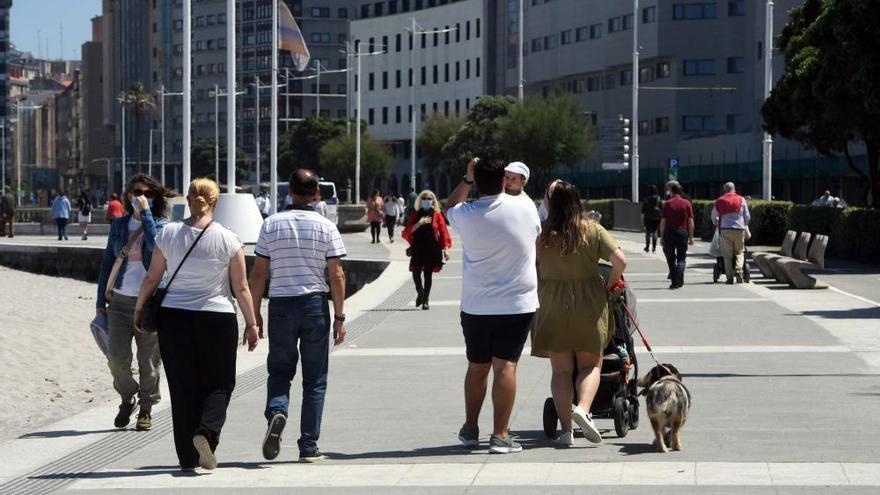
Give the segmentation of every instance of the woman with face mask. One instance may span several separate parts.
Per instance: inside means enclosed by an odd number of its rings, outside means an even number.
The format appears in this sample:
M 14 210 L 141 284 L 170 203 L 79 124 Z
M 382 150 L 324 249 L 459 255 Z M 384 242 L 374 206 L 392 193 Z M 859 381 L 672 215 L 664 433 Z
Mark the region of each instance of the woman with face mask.
M 419 194 L 415 201 L 414 210 L 410 215 L 405 228 L 401 236 L 411 245 L 407 252 L 411 254 L 410 267 L 417 292 L 416 307 L 420 306 L 424 310 L 429 310 L 429 298 L 432 285 L 432 274 L 440 271 L 444 262 L 449 260 L 449 250 L 451 246 L 451 239 L 446 223 L 435 195 L 432 191 L 426 190 Z
M 159 383 L 159 371 L 160 357 L 156 333 L 138 333 L 134 331 L 133 318 L 138 292 L 150 265 L 156 237 L 166 223 L 167 198 L 171 197 L 171 192 L 150 176 L 136 175 L 129 182 L 123 195 L 123 205 L 126 214 L 112 221 L 106 248 L 103 254 L 98 280 L 96 312 L 107 317 L 109 339 L 107 356 L 114 387 L 122 400 L 114 424 L 117 428 L 126 428 L 136 406 L 140 406 L 135 429 L 148 431 L 151 427 L 151 407 L 160 400 Z M 136 379 L 132 373 L 132 338 L 136 345 L 138 374 Z

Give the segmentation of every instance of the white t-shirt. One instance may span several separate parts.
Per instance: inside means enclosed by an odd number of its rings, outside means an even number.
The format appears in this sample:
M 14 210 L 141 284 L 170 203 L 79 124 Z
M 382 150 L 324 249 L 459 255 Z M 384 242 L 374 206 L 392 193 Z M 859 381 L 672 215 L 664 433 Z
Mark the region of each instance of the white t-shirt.
M 163 307 L 197 311 L 206 311 L 222 313 L 236 313 L 229 282 L 229 266 L 231 258 L 242 248 L 242 244 L 236 235 L 215 221 L 206 231 L 181 268 L 172 282 L 162 305 Z M 156 247 L 161 250 L 167 261 L 167 272 L 170 277 L 180 264 L 185 254 L 202 231 L 181 222 L 167 224 L 156 237 Z
M 126 269 L 122 276 L 122 283 L 120 287 L 113 289 L 114 293 L 130 297 L 137 297 L 141 286 L 146 274 L 146 270 L 143 265 L 143 234 L 141 234 L 141 238 L 133 244 L 126 258 Z M 132 236 L 141 226 L 141 221 L 137 220 L 132 215 L 128 224 L 128 241 L 130 241 Z
M 271 216 L 264 221 L 255 249 L 255 255 L 270 259 L 270 278 L 269 297 L 282 297 L 299 296 L 315 293 L 329 293 L 325 272 L 328 258 L 339 258 L 347 255 L 340 233 L 334 223 L 312 210 L 294 208 Z
M 500 315 L 529 313 L 538 310 L 536 255 L 535 241 L 542 230 L 536 207 L 519 198 L 502 193 L 495 196 L 485 196 L 472 202 L 458 204 L 446 212 L 450 224 L 460 235 L 463 248 L 463 276 L 461 302 L 461 311 L 472 315 Z

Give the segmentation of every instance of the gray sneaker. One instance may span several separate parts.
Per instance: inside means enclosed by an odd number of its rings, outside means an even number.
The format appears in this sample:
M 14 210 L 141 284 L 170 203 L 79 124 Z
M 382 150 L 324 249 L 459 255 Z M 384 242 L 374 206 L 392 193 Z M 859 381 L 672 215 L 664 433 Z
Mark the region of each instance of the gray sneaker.
M 479 444 L 479 427 L 468 427 L 467 425 L 463 425 L 459 432 L 458 438 L 461 443 L 466 447 L 477 447 Z
M 503 438 L 497 436 L 493 434 L 490 438 L 490 453 L 503 454 L 522 452 L 522 446 L 510 436 Z

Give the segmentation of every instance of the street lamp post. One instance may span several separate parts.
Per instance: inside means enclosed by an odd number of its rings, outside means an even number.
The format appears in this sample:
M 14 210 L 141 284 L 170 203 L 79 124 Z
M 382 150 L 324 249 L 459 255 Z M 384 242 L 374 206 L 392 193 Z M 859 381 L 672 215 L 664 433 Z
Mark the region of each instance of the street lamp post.
M 385 54 L 385 48 L 383 45 L 383 50 L 375 51 L 362 52 L 359 44 L 352 55 L 356 57 L 356 82 L 355 86 L 356 96 L 356 133 L 355 184 L 354 203 L 358 204 L 360 200 L 361 139 L 361 130 L 362 108 L 361 103 L 362 87 L 361 58 L 364 56 L 371 56 Z M 371 45 L 368 50 L 372 49 Z
M 191 176 L 191 105 L 192 79 L 191 68 L 192 60 L 191 47 L 192 43 L 191 4 L 192 0 L 183 0 L 183 58 L 182 63 L 183 73 L 182 90 L 183 94 L 182 135 L 182 191 L 188 188 Z
M 410 18 L 412 37 L 411 63 L 413 78 L 410 94 L 411 106 L 411 166 L 410 187 L 413 192 L 416 188 L 416 140 L 417 126 L 415 98 L 415 88 L 416 74 L 415 59 L 416 35 L 420 35 L 441 34 L 449 32 L 456 31 L 456 27 L 436 30 L 426 30 L 416 22 L 415 18 Z
M 215 113 L 215 117 L 214 121 L 215 125 L 215 170 L 215 181 L 219 182 L 219 176 L 220 172 L 219 165 L 219 97 L 220 95 L 218 85 L 214 84 Z
M 121 103 L 122 118 L 121 123 L 121 146 L 122 144 L 121 153 L 122 157 L 121 172 L 121 182 L 124 188 L 126 181 L 126 146 L 125 123 L 125 107 L 124 103 Z
M 524 61 L 523 53 L 524 49 L 524 43 L 523 39 L 524 33 L 524 0 L 519 0 L 518 9 L 518 36 L 517 40 L 518 44 L 518 52 L 517 56 L 518 60 L 518 98 L 521 103 L 524 99 L 524 69 L 523 65 Z
M 160 94 L 161 104 L 161 155 L 160 178 L 160 182 L 165 186 L 165 112 L 165 96 L 182 96 L 183 92 L 166 92 L 164 85 L 162 85 Z
M 764 92 L 765 100 L 769 98 L 773 82 L 772 77 L 773 33 L 773 14 L 774 4 L 773 0 L 767 0 L 766 4 L 765 27 L 764 52 Z M 772 200 L 772 151 L 773 143 L 772 136 L 765 130 L 763 142 L 763 172 L 762 176 L 763 188 L 763 199 L 768 200 Z
M 3 190 L 5 194 L 6 182 L 6 123 L 4 122 L 0 128 L 0 133 L 2 133 L 2 142 L 0 142 L 0 147 L 3 147 L 0 151 L 2 154 L 2 184 L 0 184 L 0 190 Z
M 632 103 L 633 107 L 632 124 L 631 188 L 632 202 L 639 203 L 639 111 L 638 103 L 639 83 L 639 39 L 638 35 L 639 19 L 639 0 L 633 0 L 633 48 L 632 71 Z
M 278 79 L 278 2 L 272 1 L 272 51 L 271 60 L 272 68 L 271 85 L 272 89 L 271 94 L 270 147 L 270 214 L 274 214 L 277 210 L 278 203 L 277 182 L 278 138 L 277 134 L 278 130 L 278 104 L 277 99 Z

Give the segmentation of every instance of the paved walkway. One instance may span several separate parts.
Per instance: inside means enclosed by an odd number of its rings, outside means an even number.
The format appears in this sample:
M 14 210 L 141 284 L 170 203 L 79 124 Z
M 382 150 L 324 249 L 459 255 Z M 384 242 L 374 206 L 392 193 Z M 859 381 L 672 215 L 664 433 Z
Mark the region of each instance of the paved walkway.
M 611 421 L 599 420 L 605 442 L 595 448 L 579 438 L 577 448 L 557 449 L 541 433 L 541 407 L 549 392 L 549 362 L 524 356 L 519 370 L 519 388 L 512 423 L 526 450 L 519 454 L 495 457 L 486 450 L 492 410 L 482 412 L 482 448 L 471 451 L 460 448 L 455 436 L 463 418 L 462 380 L 466 364 L 457 309 L 461 280 L 460 250 L 435 281 L 431 311 L 417 311 L 400 241 L 392 246 L 392 264 L 383 276 L 349 301 L 354 318 L 347 344 L 333 352 L 321 447 L 330 458 L 319 465 L 296 464 L 296 419 L 288 425 L 285 448 L 274 463 L 261 460 L 266 343 L 256 353 L 239 353 L 239 378 L 218 454 L 221 469 L 185 476 L 177 472 L 166 400 L 155 411 L 155 429 L 148 433 L 108 431 L 114 410 L 92 410 L 2 447 L 0 493 L 43 493 L 57 489 L 81 494 L 123 489 L 130 493 L 218 493 L 300 491 L 311 493 L 581 493 L 588 485 L 593 493 L 876 493 L 880 488 L 880 380 L 880 329 L 876 323 L 878 306 L 834 291 L 794 291 L 761 282 L 733 287 L 711 283 L 711 263 L 702 243 L 694 249 L 683 290 L 669 291 L 662 256 L 643 253 L 636 234 L 614 233 L 629 256 L 628 278 L 636 293 L 642 326 L 663 361 L 677 364 L 694 396 L 694 407 L 682 435 L 685 450 L 667 454 L 653 453 L 651 429 L 643 411 L 640 428 L 616 439 Z M 645 372 L 650 356 L 637 353 Z

